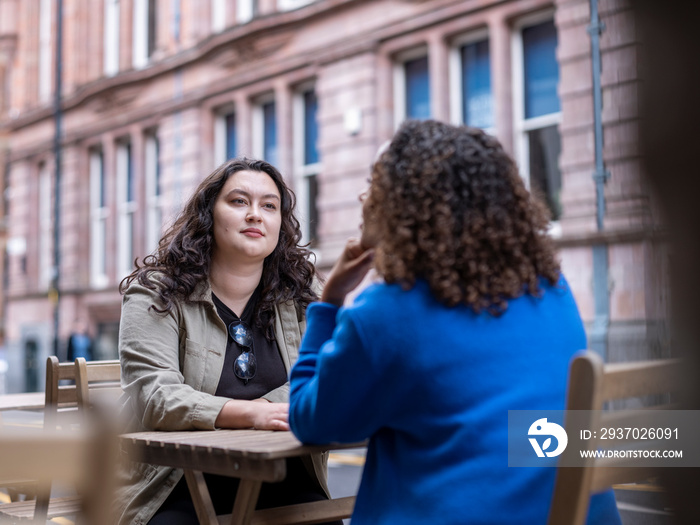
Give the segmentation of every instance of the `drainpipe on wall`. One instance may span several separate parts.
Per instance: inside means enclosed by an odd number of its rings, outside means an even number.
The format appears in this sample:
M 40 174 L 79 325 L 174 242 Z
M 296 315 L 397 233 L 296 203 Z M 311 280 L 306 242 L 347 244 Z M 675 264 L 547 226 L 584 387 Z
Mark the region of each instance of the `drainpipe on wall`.
M 57 0 L 56 44 L 55 65 L 54 120 L 55 124 L 54 145 L 55 169 L 53 239 L 54 243 L 53 250 L 53 261 L 51 285 L 49 292 L 49 300 L 53 305 L 53 354 L 60 357 L 59 352 L 60 345 L 59 338 L 59 302 L 60 296 L 59 292 L 60 264 L 60 234 L 61 174 L 61 135 L 62 113 L 61 103 L 62 93 L 62 55 L 63 21 L 63 0 Z
M 590 0 L 590 23 L 588 30 L 591 40 L 591 50 L 594 114 L 595 170 L 593 177 L 596 187 L 596 215 L 597 231 L 602 232 L 604 228 L 605 201 L 604 186 L 610 175 L 605 168 L 603 157 L 602 94 L 601 81 L 601 68 L 600 35 L 605 28 L 604 24 L 600 22 L 598 12 L 598 0 Z M 598 353 L 607 361 L 608 353 L 608 336 L 610 321 L 610 299 L 609 276 L 608 245 L 603 243 L 593 245 L 593 276 L 594 320 L 589 336 L 589 347 Z

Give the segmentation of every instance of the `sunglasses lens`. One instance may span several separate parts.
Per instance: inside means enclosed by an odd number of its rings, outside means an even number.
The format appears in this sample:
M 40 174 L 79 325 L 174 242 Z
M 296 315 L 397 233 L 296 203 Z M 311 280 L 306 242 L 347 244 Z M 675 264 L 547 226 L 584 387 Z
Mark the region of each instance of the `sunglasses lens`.
M 229 333 L 233 340 L 240 345 L 249 347 L 252 346 L 252 336 L 244 324 L 240 323 L 235 325 L 233 324 L 229 325 Z
M 234 371 L 237 377 L 246 380 L 252 379 L 255 375 L 256 371 L 256 362 L 255 355 L 251 352 L 247 351 L 240 354 L 234 362 Z

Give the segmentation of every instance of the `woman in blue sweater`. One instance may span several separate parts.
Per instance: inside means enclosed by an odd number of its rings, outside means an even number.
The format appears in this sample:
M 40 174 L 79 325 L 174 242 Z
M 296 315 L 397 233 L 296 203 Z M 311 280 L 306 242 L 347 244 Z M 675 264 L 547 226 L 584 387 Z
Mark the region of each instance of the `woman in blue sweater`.
M 496 139 L 479 130 L 431 121 L 410 121 L 403 124 L 373 167 L 370 189 L 363 197 L 363 230 L 361 240 L 350 240 L 330 275 L 320 300 L 307 309 L 308 326 L 290 382 L 290 426 L 301 441 L 312 443 L 370 440 L 352 524 L 546 524 L 556 471 L 552 468 L 508 468 L 508 410 L 564 409 L 569 360 L 576 351 L 586 348 L 585 332 L 573 297 L 559 267 L 552 243 L 546 234 L 548 222 L 544 207 L 530 197 L 514 163 Z M 589 524 L 620 523 L 612 492 L 593 497 L 588 518 Z M 359 284 L 373 263 L 384 282 L 367 287 L 350 306 L 342 307 L 347 294 Z

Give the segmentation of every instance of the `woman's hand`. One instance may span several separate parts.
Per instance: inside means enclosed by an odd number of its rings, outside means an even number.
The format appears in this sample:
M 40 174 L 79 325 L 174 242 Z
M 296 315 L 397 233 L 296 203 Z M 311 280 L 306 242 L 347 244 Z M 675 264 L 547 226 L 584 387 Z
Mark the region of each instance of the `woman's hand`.
M 333 304 L 337 306 L 342 306 L 347 295 L 350 292 L 360 284 L 373 264 L 374 250 L 366 248 L 362 245 L 359 239 L 352 238 L 347 241 L 344 251 L 336 262 L 328 278 L 321 295 L 321 301 Z
M 265 400 L 259 400 L 249 401 L 232 399 L 227 402 L 222 409 L 217 417 L 215 424 L 216 428 L 252 428 L 260 430 L 277 430 L 284 431 L 289 430 L 288 419 L 289 405 L 286 403 L 270 403 Z

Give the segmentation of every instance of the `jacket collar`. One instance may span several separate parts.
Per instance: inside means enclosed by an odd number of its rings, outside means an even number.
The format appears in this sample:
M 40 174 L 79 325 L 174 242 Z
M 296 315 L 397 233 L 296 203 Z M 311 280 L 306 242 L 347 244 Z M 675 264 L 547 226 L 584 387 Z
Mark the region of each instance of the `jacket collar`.
M 190 297 L 190 300 L 196 302 L 202 302 L 210 304 L 213 306 L 212 291 L 210 283 L 208 278 L 199 283 L 195 288 Z

